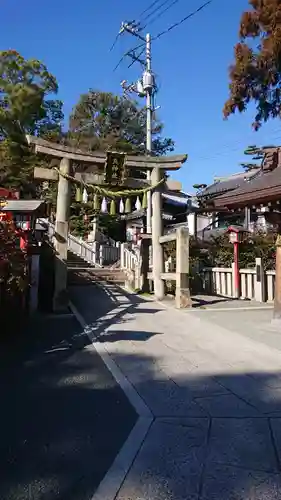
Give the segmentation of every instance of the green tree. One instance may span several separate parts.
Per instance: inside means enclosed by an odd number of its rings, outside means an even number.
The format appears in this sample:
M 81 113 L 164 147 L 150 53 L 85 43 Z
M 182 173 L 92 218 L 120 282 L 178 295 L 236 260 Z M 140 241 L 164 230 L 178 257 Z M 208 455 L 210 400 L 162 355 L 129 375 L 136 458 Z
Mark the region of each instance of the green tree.
M 145 154 L 146 148 L 146 110 L 135 101 L 109 93 L 92 90 L 81 96 L 78 103 L 74 108 L 69 121 L 68 141 L 72 146 L 91 151 L 112 149 L 135 154 Z M 174 142 L 169 138 L 162 138 L 163 124 L 154 116 L 152 133 L 153 141 L 153 154 L 159 156 L 174 150 Z M 122 224 L 113 217 L 101 215 L 99 221 L 100 225 L 105 233 L 114 238 L 120 239 Z M 87 226 L 84 222 L 81 210 L 74 212 L 71 222 L 73 229 L 81 235 L 87 232 Z M 147 177 L 145 172 L 133 170 L 130 174 L 137 178 Z
M 262 124 L 270 118 L 280 117 L 281 105 L 281 92 L 280 88 L 281 82 L 281 0 L 249 0 L 250 10 L 243 13 L 241 19 L 239 33 L 240 40 L 235 47 L 235 62 L 230 68 L 230 95 L 224 107 L 223 113 L 226 118 L 236 111 L 243 112 L 251 101 L 255 102 L 256 112 L 253 126 L 256 131 Z
M 0 52 L 0 185 L 19 188 L 25 193 L 34 194 L 33 171 L 34 165 L 45 161 L 31 154 L 25 140 L 25 134 L 31 134 L 45 137 L 52 140 L 60 140 L 61 132 L 61 123 L 63 118 L 62 105 L 61 101 L 53 98 L 58 90 L 58 85 L 54 76 L 49 73 L 45 65 L 34 59 L 25 60 L 18 52 L 12 50 Z
M 41 135 L 55 129 L 60 129 L 61 120 L 63 119 L 62 106 L 62 102 L 48 97 L 56 94 L 58 90 L 58 85 L 54 76 L 48 72 L 46 66 L 39 61 L 34 59 L 25 60 L 18 52 L 12 50 L 0 51 L 0 139 L 16 139 L 17 143 L 25 134 Z
M 108 148 L 139 154 L 145 154 L 146 145 L 146 113 L 145 108 L 141 108 L 136 101 L 131 100 L 108 93 L 92 90 L 85 94 L 81 95 L 79 102 L 75 107 L 70 117 L 69 130 L 69 135 L 71 143 L 78 147 L 89 150 L 104 150 Z M 154 116 L 152 135 L 153 137 L 153 155 L 163 155 L 174 150 L 174 142 L 169 138 L 162 138 L 163 124 Z

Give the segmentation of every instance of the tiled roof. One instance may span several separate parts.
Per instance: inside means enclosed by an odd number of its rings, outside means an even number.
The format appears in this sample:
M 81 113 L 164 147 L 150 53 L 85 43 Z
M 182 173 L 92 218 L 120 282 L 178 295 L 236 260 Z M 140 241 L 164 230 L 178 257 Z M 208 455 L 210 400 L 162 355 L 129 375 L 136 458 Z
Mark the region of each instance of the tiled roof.
M 232 206 L 246 204 L 249 202 L 255 203 L 255 201 L 260 201 L 262 204 L 262 200 L 269 201 L 271 199 L 281 198 L 281 165 L 272 171 L 262 171 L 254 178 L 250 180 L 234 192 L 228 193 L 215 199 L 214 202 L 215 206 Z
M 247 172 L 243 172 L 236 174 L 220 179 L 216 180 L 213 184 L 204 189 L 198 196 L 198 198 L 217 195 L 230 191 L 232 191 L 240 187 L 246 181 L 258 175 L 258 171 L 251 171 Z

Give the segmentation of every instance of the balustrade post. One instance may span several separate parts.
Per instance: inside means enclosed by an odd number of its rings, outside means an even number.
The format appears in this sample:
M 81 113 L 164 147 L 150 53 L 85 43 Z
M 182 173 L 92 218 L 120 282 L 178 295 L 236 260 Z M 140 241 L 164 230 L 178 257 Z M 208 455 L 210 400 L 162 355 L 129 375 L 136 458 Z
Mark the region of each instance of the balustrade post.
M 177 308 L 184 308 L 191 307 L 192 305 L 190 294 L 189 281 L 189 234 L 187 228 L 181 227 L 176 230 L 176 295 L 175 299 Z
M 143 293 L 149 293 L 150 289 L 148 277 L 149 269 L 149 248 L 151 240 L 145 238 L 141 240 L 140 255 L 141 256 L 139 265 L 141 266 L 140 273 L 141 274 L 140 279 L 141 280 L 140 287 Z
M 92 259 L 94 264 L 98 263 L 97 262 L 97 257 L 98 245 L 97 241 L 94 241 L 92 245 L 93 250 L 92 257 L 93 255 L 93 259 Z
M 116 247 L 116 253 L 117 255 L 116 254 L 117 261 L 120 260 L 121 246 L 121 244 L 118 240 L 116 243 L 115 249 Z
M 99 250 L 99 263 L 102 267 L 103 266 L 104 260 L 104 247 L 101 243 Z
M 261 302 L 265 302 L 265 276 L 262 259 L 260 258 L 256 258 L 256 272 L 254 278 L 254 288 L 255 286 L 254 292 L 254 296 L 256 301 Z
M 120 265 L 121 269 L 124 269 L 125 267 L 125 243 L 121 243 L 120 248 Z

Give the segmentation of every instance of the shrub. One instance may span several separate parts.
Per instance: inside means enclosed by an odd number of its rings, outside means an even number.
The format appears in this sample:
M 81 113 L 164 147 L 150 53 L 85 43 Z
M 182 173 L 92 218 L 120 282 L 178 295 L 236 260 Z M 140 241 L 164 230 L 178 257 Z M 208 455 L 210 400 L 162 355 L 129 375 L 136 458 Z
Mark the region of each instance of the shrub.
M 196 240 L 190 236 L 190 262 L 191 268 L 213 267 L 231 267 L 233 260 L 233 244 L 229 242 L 229 238 L 227 234 L 216 236 L 207 241 Z M 239 262 L 241 268 L 249 268 L 254 267 L 256 258 L 262 258 L 265 270 L 275 270 L 275 247 L 276 233 L 272 231 L 266 234 L 262 232 L 258 232 L 251 234 L 244 242 L 239 245 Z M 164 245 L 164 257 L 166 261 L 169 257 L 175 261 L 176 257 L 176 244 L 174 240 Z
M 0 277 L 1 291 L 0 302 L 2 313 L 7 313 L 7 307 L 16 303 L 18 304 L 18 300 L 26 290 L 28 286 L 27 257 L 25 253 L 19 248 L 17 236 L 16 235 L 11 224 L 7 222 L 0 222 Z M 18 311 L 14 310 L 14 315 L 16 315 Z

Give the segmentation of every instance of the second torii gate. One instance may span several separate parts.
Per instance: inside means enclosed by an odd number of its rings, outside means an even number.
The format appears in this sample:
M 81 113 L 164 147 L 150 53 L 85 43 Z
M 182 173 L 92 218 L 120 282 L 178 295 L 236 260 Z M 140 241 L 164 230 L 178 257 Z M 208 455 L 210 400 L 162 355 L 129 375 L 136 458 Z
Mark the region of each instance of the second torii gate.
M 60 169 L 35 168 L 34 175 L 37 179 L 53 181 L 58 181 L 58 186 L 56 220 L 56 248 L 61 265 L 67 258 L 67 243 L 69 216 L 71 185 L 72 181 L 81 182 L 82 185 L 91 183 L 97 186 L 108 186 L 110 181 L 105 177 L 105 168 L 108 157 L 113 152 L 87 152 L 59 144 L 46 141 L 36 137 L 27 136 L 28 144 L 33 146 L 36 153 L 40 153 L 60 160 Z M 164 181 L 166 171 L 172 171 L 179 170 L 187 158 L 187 155 L 179 155 L 167 157 L 158 157 L 123 155 L 124 161 L 124 171 L 130 172 L 136 170 L 151 171 L 151 181 L 138 180 L 128 176 L 124 179 L 121 189 L 136 188 L 150 185 L 152 190 L 152 249 L 154 290 L 156 298 L 161 301 L 164 297 L 164 283 L 161 276 L 164 271 L 164 258 L 160 240 L 163 231 L 161 206 L 162 202 L 161 192 L 166 189 L 178 191 L 182 188 L 180 182 L 168 180 Z M 66 271 L 57 271 L 56 276 L 56 295 L 61 294 L 66 288 Z M 115 183 L 110 183 L 111 189 L 116 189 Z M 73 164 L 78 165 L 74 172 Z M 60 265 L 61 270 L 66 266 Z M 116 185 L 120 189 L 120 185 Z

